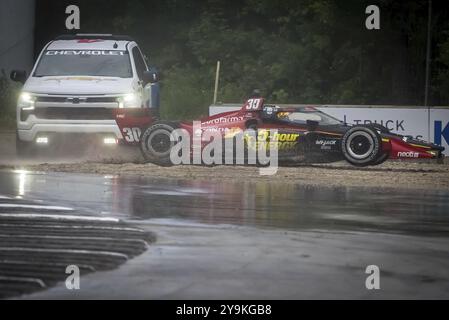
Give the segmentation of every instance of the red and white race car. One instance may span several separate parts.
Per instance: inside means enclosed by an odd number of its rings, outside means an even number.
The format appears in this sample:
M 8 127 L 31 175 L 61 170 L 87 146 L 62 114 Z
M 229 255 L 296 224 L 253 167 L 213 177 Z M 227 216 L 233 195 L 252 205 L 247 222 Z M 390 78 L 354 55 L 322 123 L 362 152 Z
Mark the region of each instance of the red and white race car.
M 172 132 L 177 129 L 183 129 L 193 137 L 200 138 L 202 145 L 208 144 L 210 138 L 202 139 L 206 132 L 218 132 L 225 139 L 244 139 L 246 148 L 263 145 L 277 148 L 280 162 L 330 162 L 345 160 L 356 166 L 378 165 L 389 159 L 443 159 L 444 147 L 390 132 L 386 127 L 376 124 L 351 126 L 313 107 L 281 107 L 274 105 L 266 105 L 263 98 L 248 99 L 238 111 L 227 112 L 204 118 L 195 123 L 191 121 L 156 121 L 146 109 L 117 109 L 115 116 L 117 123 L 120 128 L 125 143 L 139 145 L 145 160 L 160 165 L 171 165 L 170 152 L 176 143 L 172 136 Z M 250 140 L 245 133 L 248 129 L 256 131 L 256 139 Z M 276 130 L 276 134 L 267 134 Z

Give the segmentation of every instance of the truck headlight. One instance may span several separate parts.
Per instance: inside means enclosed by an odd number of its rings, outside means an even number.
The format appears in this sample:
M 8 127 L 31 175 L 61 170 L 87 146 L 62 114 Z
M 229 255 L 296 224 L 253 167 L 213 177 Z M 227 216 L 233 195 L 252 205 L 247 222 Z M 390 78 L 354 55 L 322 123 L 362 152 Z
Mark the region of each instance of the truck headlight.
M 31 94 L 27 92 L 22 92 L 19 97 L 19 107 L 23 110 L 34 110 L 34 106 L 36 98 Z
M 124 95 L 118 99 L 119 104 L 119 108 L 136 108 L 140 107 L 140 100 L 138 95 L 134 93 L 130 93 Z
M 19 111 L 20 115 L 20 121 L 26 121 L 29 115 L 30 115 L 34 113 L 36 97 L 33 95 L 27 92 L 22 92 L 19 97 L 18 104 Z

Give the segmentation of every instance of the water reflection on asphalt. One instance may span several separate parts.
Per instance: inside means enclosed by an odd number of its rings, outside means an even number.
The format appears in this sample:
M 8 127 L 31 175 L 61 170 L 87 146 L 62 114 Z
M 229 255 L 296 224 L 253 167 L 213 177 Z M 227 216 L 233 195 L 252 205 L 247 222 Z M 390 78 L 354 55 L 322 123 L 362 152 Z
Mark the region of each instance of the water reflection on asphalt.
M 187 221 L 203 223 L 241 225 L 290 229 L 316 229 L 336 231 L 371 231 L 441 236 L 447 236 L 449 232 L 449 191 L 432 191 L 388 190 L 356 188 L 329 188 L 265 182 L 242 182 L 152 179 L 141 177 L 124 177 L 57 173 L 45 174 L 15 171 L 0 171 L 0 195 L 29 198 L 82 209 L 95 214 L 100 214 L 134 220 L 164 219 L 168 221 Z

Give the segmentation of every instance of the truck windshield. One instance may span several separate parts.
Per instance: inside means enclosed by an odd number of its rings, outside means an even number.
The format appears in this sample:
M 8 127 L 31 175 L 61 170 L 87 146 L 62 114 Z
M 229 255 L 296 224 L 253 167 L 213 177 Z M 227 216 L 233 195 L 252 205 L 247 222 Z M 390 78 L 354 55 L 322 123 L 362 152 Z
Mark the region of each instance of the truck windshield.
M 127 51 L 111 50 L 46 50 L 43 54 L 34 73 L 34 77 L 53 76 L 71 76 L 75 75 L 88 76 L 94 76 L 117 77 L 128 78 L 132 77 L 132 70 L 129 55 Z

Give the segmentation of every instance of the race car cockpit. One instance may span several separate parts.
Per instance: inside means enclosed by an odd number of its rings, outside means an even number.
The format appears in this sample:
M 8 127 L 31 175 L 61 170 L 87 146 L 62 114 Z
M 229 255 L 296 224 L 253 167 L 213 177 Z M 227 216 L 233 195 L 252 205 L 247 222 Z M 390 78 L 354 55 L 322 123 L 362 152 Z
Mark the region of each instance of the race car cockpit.
M 319 110 L 314 107 L 282 107 L 274 105 L 264 105 L 262 112 L 262 116 L 264 120 L 272 121 L 287 122 L 297 124 L 305 124 L 316 123 L 322 126 L 335 125 L 341 125 L 343 122 Z

